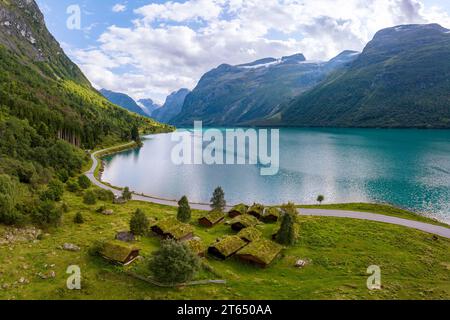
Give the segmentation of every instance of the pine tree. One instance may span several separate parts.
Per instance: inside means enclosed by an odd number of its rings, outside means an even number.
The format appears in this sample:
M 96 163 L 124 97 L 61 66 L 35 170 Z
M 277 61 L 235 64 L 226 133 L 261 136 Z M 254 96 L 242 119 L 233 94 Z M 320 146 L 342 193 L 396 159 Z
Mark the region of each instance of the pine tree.
M 221 187 L 217 187 L 214 192 L 212 197 L 210 201 L 211 203 L 211 205 L 210 205 L 213 210 L 215 210 L 223 212 L 226 206 L 225 195 L 223 190 Z
M 139 131 L 138 127 L 137 126 L 133 126 L 131 130 L 131 136 L 132 140 L 136 142 L 137 144 L 141 144 L 142 143 L 140 138 Z
M 289 205 L 284 205 L 282 209 L 283 209 L 284 213 L 282 217 L 281 225 L 276 237 L 277 242 L 283 245 L 291 245 L 295 244 L 296 239 L 296 235 L 295 224 L 297 211 L 294 205 L 290 203 Z
M 137 209 L 133 215 L 130 221 L 130 230 L 134 235 L 141 236 L 145 235 L 147 233 L 149 226 L 149 222 L 146 215 L 145 214 L 141 209 Z
M 97 200 L 96 194 L 91 190 L 87 190 L 89 191 L 86 191 L 83 197 L 83 202 L 88 205 L 92 205 L 96 204 Z
M 177 219 L 182 222 L 186 223 L 190 221 L 191 219 L 191 208 L 190 208 L 188 200 L 186 196 L 183 196 L 178 203 L 179 206 L 178 209 Z
M 122 196 L 125 201 L 128 201 L 132 199 L 132 194 L 129 189 L 129 187 L 125 187 L 122 193 Z
M 83 189 L 87 189 L 91 186 L 91 182 L 87 176 L 83 175 L 80 175 L 78 179 L 78 185 Z

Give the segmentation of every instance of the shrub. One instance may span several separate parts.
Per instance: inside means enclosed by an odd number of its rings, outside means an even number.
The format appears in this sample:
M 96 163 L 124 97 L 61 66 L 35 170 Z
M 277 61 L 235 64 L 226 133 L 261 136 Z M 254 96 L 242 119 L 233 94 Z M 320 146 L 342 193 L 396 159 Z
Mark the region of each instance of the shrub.
M 61 182 L 66 183 L 68 181 L 69 177 L 69 175 L 66 169 L 60 169 L 57 173 L 58 177 Z
M 66 184 L 67 188 L 69 192 L 73 192 L 74 193 L 79 191 L 80 189 L 80 187 L 77 181 L 71 180 L 69 180 Z
M 91 182 L 87 176 L 83 175 L 81 175 L 78 179 L 78 183 L 81 188 L 83 189 L 87 189 L 91 186 Z
M 96 240 L 93 244 L 88 250 L 88 254 L 92 256 L 98 256 L 103 249 L 105 244 L 105 242 L 104 241 Z
M 221 187 L 217 187 L 214 192 L 212 197 L 210 201 L 211 203 L 211 208 L 214 210 L 219 211 L 223 211 L 225 208 L 226 204 L 224 192 L 222 188 Z
M 161 242 L 161 248 L 155 252 L 153 254 L 149 262 L 149 268 L 156 280 L 164 284 L 177 284 L 186 282 L 192 279 L 199 270 L 201 264 L 198 256 L 189 249 L 188 245 L 172 240 L 165 240 Z
M 103 201 L 112 202 L 114 199 L 114 193 L 111 191 L 109 190 L 99 189 L 94 191 L 97 199 Z
M 284 205 L 282 209 L 283 209 L 284 213 L 282 217 L 281 224 L 280 228 L 276 236 L 277 242 L 283 245 L 291 245 L 295 244 L 296 238 L 296 232 L 295 228 L 296 216 L 297 212 L 295 207 L 292 203 L 287 205 Z
M 67 203 L 65 202 L 63 202 L 61 206 L 62 211 L 65 213 L 69 212 L 69 207 Z
M 95 192 L 91 191 L 93 190 L 89 190 L 87 191 L 86 191 L 83 198 L 83 202 L 88 205 L 92 205 L 96 204 L 97 200 Z
M 98 213 L 102 213 L 106 210 L 106 206 L 103 205 L 97 209 L 96 212 Z
M 52 180 L 51 180 L 45 192 L 41 194 L 41 200 L 45 201 L 46 200 L 56 201 L 60 201 L 62 196 L 64 192 L 64 186 L 63 184 L 60 180 L 54 179 Z
M 17 176 L 19 177 L 20 182 L 25 183 L 29 183 L 31 182 L 34 175 L 36 174 L 36 170 L 32 163 L 26 162 L 22 162 L 18 164 L 17 164 L 15 168 Z
M 25 217 L 17 210 L 16 209 L 13 204 L 13 201 L 10 196 L 2 194 L 0 194 L 0 223 L 7 225 L 22 225 L 25 219 Z
M 122 193 L 122 198 L 126 201 L 128 201 L 132 199 L 132 194 L 129 189 L 129 187 L 125 187 Z
M 177 219 L 182 222 L 186 223 L 190 221 L 191 219 L 191 208 L 190 208 L 188 200 L 186 196 L 183 196 L 178 203 L 179 206 L 178 209 Z
M 139 209 L 137 209 L 132 216 L 130 220 L 130 231 L 135 235 L 139 235 L 141 236 L 146 234 L 148 230 L 149 226 L 149 222 L 148 219 L 143 211 Z
M 74 218 L 74 223 L 78 224 L 82 224 L 84 223 L 84 219 L 83 215 L 79 212 L 77 213 L 76 214 Z
M 33 212 L 32 216 L 34 223 L 35 223 L 42 227 L 55 227 L 59 226 L 63 214 L 61 209 L 56 207 L 54 202 L 47 200 L 41 203 L 37 209 Z
M 0 175 L 0 222 L 9 225 L 19 224 L 23 217 L 20 212 L 16 211 L 16 206 L 18 202 L 18 190 L 19 186 L 16 180 L 13 180 L 10 176 L 6 175 Z
M 325 197 L 323 195 L 319 195 L 317 198 L 317 203 L 318 201 L 320 205 L 325 199 Z

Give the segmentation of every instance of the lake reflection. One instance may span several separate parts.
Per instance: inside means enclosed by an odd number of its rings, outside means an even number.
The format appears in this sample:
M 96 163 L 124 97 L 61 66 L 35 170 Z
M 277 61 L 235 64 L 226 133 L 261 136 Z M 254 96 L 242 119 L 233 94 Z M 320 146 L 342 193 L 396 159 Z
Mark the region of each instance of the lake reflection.
M 143 148 L 124 152 L 107 158 L 103 180 L 118 186 L 128 186 L 136 192 L 171 199 L 177 199 L 186 194 L 192 202 L 208 202 L 215 187 L 222 186 L 226 194 L 227 201 L 231 204 L 242 202 L 251 203 L 278 204 L 290 201 L 307 204 L 314 203 L 318 194 L 325 195 L 327 203 L 354 202 L 387 202 L 417 211 L 432 214 L 445 221 L 450 221 L 450 131 L 440 130 L 382 130 L 360 129 L 282 129 L 280 133 L 280 172 L 274 176 L 261 176 L 259 167 L 255 165 L 189 165 L 175 166 L 171 160 L 171 152 L 174 145 L 169 134 L 165 134 L 146 137 Z

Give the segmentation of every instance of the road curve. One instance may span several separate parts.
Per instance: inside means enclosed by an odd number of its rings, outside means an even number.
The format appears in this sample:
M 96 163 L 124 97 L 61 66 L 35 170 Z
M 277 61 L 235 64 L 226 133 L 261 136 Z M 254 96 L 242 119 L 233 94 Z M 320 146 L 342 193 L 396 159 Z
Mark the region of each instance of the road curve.
M 299 215 L 310 216 L 329 217 L 346 218 L 379 222 L 402 226 L 415 229 L 444 237 L 450 239 L 450 228 L 435 225 L 406 219 L 389 216 L 378 214 L 363 212 L 358 212 L 339 210 L 313 209 L 301 209 Z M 91 154 L 92 162 L 92 166 L 89 171 L 85 173 L 92 183 L 101 188 L 111 191 L 118 196 L 121 192 L 103 183 L 96 179 L 94 173 L 98 163 L 96 155 L 106 150 L 104 149 Z M 133 194 L 133 200 L 169 206 L 178 206 L 177 200 L 164 199 L 143 195 Z M 195 203 L 191 203 L 191 208 L 198 210 L 210 210 L 209 204 Z

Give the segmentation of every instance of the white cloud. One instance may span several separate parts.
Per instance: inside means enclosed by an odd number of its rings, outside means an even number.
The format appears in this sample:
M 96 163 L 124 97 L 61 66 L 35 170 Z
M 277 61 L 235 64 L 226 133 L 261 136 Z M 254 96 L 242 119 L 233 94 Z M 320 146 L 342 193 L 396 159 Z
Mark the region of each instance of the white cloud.
M 302 52 L 308 59 L 329 59 L 345 49 L 361 50 L 379 29 L 400 24 L 437 22 L 450 27 L 450 17 L 437 7 L 426 7 L 418 0 L 203 0 L 189 0 L 182 3 L 169 1 L 162 4 L 150 4 L 134 10 L 137 16 L 132 27 L 126 28 L 111 26 L 99 37 L 99 47 L 93 50 L 79 50 L 73 54 L 82 68 L 95 85 L 127 93 L 136 98 L 151 97 L 161 102 L 167 94 L 182 87 L 193 88 L 204 73 L 222 63 L 238 64 L 269 56 L 277 57 Z
M 112 11 L 117 13 L 126 11 L 126 5 L 122 4 L 117 4 L 113 6 Z
M 209 0 L 192 0 L 182 3 L 169 1 L 164 4 L 150 4 L 136 10 L 134 12 L 143 16 L 142 22 L 146 23 L 150 23 L 156 20 L 169 20 L 178 22 L 182 22 L 192 20 L 199 20 L 210 21 L 214 19 L 217 19 L 222 11 L 222 7 L 221 4 L 225 1 Z

